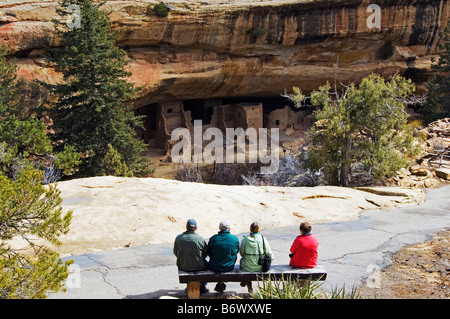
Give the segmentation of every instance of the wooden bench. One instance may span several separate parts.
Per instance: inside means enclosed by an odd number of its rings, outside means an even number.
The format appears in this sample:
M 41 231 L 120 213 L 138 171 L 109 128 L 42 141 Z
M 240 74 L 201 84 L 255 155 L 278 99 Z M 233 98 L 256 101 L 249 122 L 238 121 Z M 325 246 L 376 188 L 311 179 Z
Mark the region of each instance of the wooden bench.
M 215 273 L 214 271 L 208 270 L 193 272 L 188 272 L 179 270 L 179 283 L 187 283 L 187 294 L 189 299 L 197 299 L 200 295 L 200 282 L 243 282 L 256 281 L 270 277 L 273 280 L 278 280 L 289 277 L 293 280 L 299 279 L 303 280 L 322 281 L 326 280 L 327 272 L 321 265 L 314 268 L 304 269 L 294 268 L 288 265 L 272 265 L 271 269 L 267 272 L 247 272 L 240 270 L 239 265 L 235 265 L 235 269 L 229 272 Z

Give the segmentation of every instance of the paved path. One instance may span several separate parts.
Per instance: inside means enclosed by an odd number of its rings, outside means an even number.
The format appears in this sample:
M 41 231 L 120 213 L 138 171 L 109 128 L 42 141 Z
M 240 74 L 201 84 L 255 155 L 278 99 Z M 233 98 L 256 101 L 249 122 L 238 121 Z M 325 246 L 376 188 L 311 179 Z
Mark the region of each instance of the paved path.
M 332 287 L 341 287 L 345 285 L 346 289 L 361 285 L 370 277 L 374 284 L 382 287 L 383 283 L 378 281 L 375 271 L 391 264 L 391 255 L 407 245 L 425 241 L 441 230 L 450 229 L 450 185 L 439 189 L 427 190 L 427 201 L 419 205 L 387 210 L 364 211 L 359 220 L 313 225 L 313 233 L 319 238 L 319 262 L 327 269 L 328 277 L 322 288 L 328 290 Z M 52 294 L 48 298 L 88 299 L 93 298 L 115 299 L 120 298 L 157 298 L 161 296 L 184 296 L 185 285 L 179 283 L 171 244 L 162 244 L 127 248 L 106 252 L 92 253 L 70 257 L 74 262 L 73 273 L 68 282 L 70 288 L 64 293 Z M 263 230 L 263 234 L 267 237 L 274 253 L 274 264 L 289 263 L 288 253 L 291 244 L 298 232 L 298 225 L 280 228 Z M 247 292 L 237 283 L 227 283 L 227 291 L 241 293 Z M 214 283 L 208 285 L 213 295 Z M 245 234 L 237 234 L 240 239 Z

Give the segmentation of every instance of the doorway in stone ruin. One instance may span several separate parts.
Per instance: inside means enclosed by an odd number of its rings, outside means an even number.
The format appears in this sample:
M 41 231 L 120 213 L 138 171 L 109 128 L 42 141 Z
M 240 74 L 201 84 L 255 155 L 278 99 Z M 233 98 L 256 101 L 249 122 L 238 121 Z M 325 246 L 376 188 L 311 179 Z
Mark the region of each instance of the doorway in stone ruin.
M 156 105 L 146 105 L 148 106 L 141 107 L 135 110 L 135 115 L 143 117 L 143 128 L 137 128 L 137 136 L 143 140 L 147 144 L 155 139 L 156 125 Z
M 202 120 L 203 125 L 207 125 L 211 124 L 212 117 L 214 113 L 214 106 L 222 105 L 221 99 L 214 99 L 212 100 L 187 100 L 182 102 L 184 111 L 190 111 L 191 117 L 191 124 L 195 120 Z

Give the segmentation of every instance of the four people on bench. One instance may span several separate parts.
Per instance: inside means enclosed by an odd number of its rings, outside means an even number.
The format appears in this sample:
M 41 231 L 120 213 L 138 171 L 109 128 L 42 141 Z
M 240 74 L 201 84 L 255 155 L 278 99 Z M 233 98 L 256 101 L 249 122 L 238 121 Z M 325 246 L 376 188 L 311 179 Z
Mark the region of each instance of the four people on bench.
M 186 231 L 176 237 L 174 244 L 173 252 L 177 258 L 177 267 L 181 270 L 192 272 L 209 269 L 218 272 L 225 272 L 232 271 L 237 260 L 237 255 L 241 254 L 240 267 L 242 271 L 257 272 L 261 271 L 262 267 L 258 262 L 259 258 L 263 253 L 273 259 L 273 255 L 268 241 L 259 233 L 260 226 L 258 222 L 255 222 L 250 225 L 250 235 L 244 237 L 240 245 L 238 238 L 230 233 L 230 226 L 229 222 L 225 220 L 220 222 L 219 227 L 219 232 L 211 237 L 207 244 L 204 238 L 195 232 L 197 229 L 197 222 L 193 219 L 188 219 L 186 227 Z M 318 242 L 316 237 L 310 233 L 312 228 L 309 223 L 305 222 L 300 224 L 300 235 L 295 238 L 290 250 L 290 266 L 298 268 L 314 268 L 317 264 L 317 254 Z M 215 288 L 216 291 L 221 292 L 225 291 L 226 285 L 222 282 L 218 282 Z M 209 291 L 206 287 L 206 283 L 201 283 L 200 288 L 200 293 L 204 293 Z M 241 287 L 246 285 L 251 292 L 251 283 L 242 282 Z M 209 262 L 205 259 L 209 255 Z

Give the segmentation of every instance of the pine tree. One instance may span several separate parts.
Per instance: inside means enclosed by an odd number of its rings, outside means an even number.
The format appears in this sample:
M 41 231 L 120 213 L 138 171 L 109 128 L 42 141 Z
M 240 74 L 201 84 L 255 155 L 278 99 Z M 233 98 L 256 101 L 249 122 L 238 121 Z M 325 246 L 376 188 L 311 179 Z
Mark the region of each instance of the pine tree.
M 316 120 L 308 135 L 307 160 L 308 167 L 316 171 L 321 170 L 330 184 L 349 186 L 353 166 L 358 163 L 363 165 L 374 182 L 386 177 L 390 177 L 397 170 L 408 165 L 408 156 L 417 155 L 420 149 L 415 142 L 411 129 L 407 124 L 408 117 L 403 103 L 414 90 L 414 86 L 411 81 L 398 76 L 392 77 L 390 81 L 385 81 L 380 75 L 372 74 L 362 80 L 358 87 L 352 84 L 345 88 L 341 95 L 337 92 L 331 92 L 331 86 L 327 84 L 312 92 L 310 98 L 311 104 L 318 108 L 313 112 Z M 306 98 L 297 87 L 292 98 L 298 104 Z
M 429 123 L 441 118 L 450 117 L 450 23 L 449 21 L 443 32 L 440 47 L 443 50 L 436 64 L 432 64 L 433 75 L 429 78 L 426 86 L 428 90 L 426 102 L 418 108 L 419 113 L 421 113 L 425 123 Z
M 79 176 L 92 176 L 104 174 L 103 159 L 108 151 L 108 145 L 111 144 L 119 153 L 127 167 L 137 176 L 148 174 L 148 161 L 141 154 L 146 148 L 144 142 L 136 137 L 136 128 L 142 125 L 142 119 L 134 115 L 129 102 L 134 96 L 137 89 L 125 78 L 131 74 L 125 69 L 128 62 L 126 52 L 116 45 L 117 35 L 112 33 L 108 15 L 100 9 L 103 3 L 94 3 L 90 0 L 62 0 L 60 14 L 67 14 L 69 5 L 77 5 L 80 9 L 80 26 L 69 27 L 65 26 L 59 26 L 63 47 L 50 50 L 48 59 L 63 76 L 63 83 L 51 86 L 51 90 L 58 96 L 58 100 L 50 108 L 55 133 L 52 138 L 61 147 L 66 144 L 74 145 L 76 151 L 82 152 L 85 156 L 79 172 Z
M 108 144 L 108 151 L 103 160 L 102 165 L 105 175 L 120 176 L 131 177 L 132 173 L 127 166 L 123 161 L 119 153 L 113 148 L 111 144 Z

